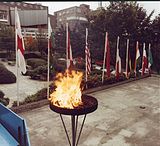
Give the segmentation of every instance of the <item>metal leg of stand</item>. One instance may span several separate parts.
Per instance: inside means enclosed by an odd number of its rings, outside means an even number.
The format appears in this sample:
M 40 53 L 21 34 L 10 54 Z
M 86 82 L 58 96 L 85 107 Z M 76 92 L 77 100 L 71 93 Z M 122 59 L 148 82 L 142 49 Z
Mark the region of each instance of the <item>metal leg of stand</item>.
M 81 134 L 84 124 L 86 118 L 86 114 L 85 114 L 82 124 L 80 130 L 76 144 L 76 146 L 77 146 L 80 138 Z
M 71 126 L 72 130 L 72 145 L 71 143 L 71 139 L 70 141 L 69 137 L 64 121 L 62 115 L 60 114 L 61 119 L 65 132 L 70 146 L 77 146 L 80 138 L 81 134 L 84 124 L 86 117 L 86 113 L 83 119 L 82 124 L 80 128 L 79 134 L 76 142 L 76 138 L 77 134 L 78 121 L 78 117 L 77 115 L 75 120 L 75 115 L 72 115 L 71 118 L 71 124 L 72 128 Z
M 72 146 L 75 146 L 76 140 L 76 130 L 75 119 L 75 115 L 74 115 L 72 116 L 71 116 L 72 130 Z
M 60 115 L 63 126 L 65 130 L 66 135 L 70 146 L 71 146 L 71 144 L 67 130 L 63 119 L 61 113 Z

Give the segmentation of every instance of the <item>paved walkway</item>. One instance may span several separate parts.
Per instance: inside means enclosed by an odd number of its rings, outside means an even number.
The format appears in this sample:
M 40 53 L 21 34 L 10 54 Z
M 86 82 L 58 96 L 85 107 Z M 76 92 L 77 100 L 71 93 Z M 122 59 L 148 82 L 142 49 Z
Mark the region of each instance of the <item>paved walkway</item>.
M 97 98 L 99 103 L 99 107 L 95 112 L 88 115 L 84 127 L 79 143 L 79 146 L 160 146 L 160 78 L 154 77 L 150 77 L 141 80 L 118 86 L 91 94 L 93 96 Z M 68 144 L 60 118 L 58 114 L 50 110 L 48 106 L 44 106 L 44 107 L 27 112 L 19 114 L 26 119 L 29 130 L 30 138 L 32 146 L 68 146 Z M 71 133 L 70 119 L 69 116 L 65 116 L 64 118 L 68 128 Z
M 19 84 L 19 98 L 20 96 L 19 100 L 22 101 L 28 96 L 31 95 L 35 94 L 35 93 L 43 88 L 47 87 L 47 82 L 43 81 L 39 81 L 30 79 L 30 78 L 31 77 L 27 76 L 20 75 Z M 12 103 L 12 102 L 17 100 L 17 94 L 16 90 L 17 88 L 17 84 L 15 83 L 11 83 L 13 84 L 1 84 L 0 86 L 0 90 L 4 92 L 6 97 L 10 98 L 10 107 Z M 7 67 L 7 69 L 14 73 L 16 76 L 16 68 L 17 67 L 13 66 L 8 65 L 5 61 L 5 63 L 0 61 L 2 63 Z

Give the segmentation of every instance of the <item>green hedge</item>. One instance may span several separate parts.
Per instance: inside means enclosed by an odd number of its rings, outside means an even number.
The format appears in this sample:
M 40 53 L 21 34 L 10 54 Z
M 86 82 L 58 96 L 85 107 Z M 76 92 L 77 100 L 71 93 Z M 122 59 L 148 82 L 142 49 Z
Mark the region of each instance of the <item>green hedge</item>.
M 1 103 L 6 106 L 8 105 L 10 100 L 8 99 L 10 98 L 4 98 L 4 94 L 5 95 L 0 89 L 0 103 Z
M 43 99 L 47 99 L 47 88 L 42 88 L 44 89 L 39 90 L 36 94 L 28 96 L 29 97 L 25 98 L 25 100 L 19 103 L 19 105 L 23 105 L 24 104 L 38 101 Z M 17 101 L 14 101 L 12 106 L 14 107 L 17 106 Z
M 28 71 L 27 74 L 28 75 L 32 78 L 30 79 L 40 80 L 44 80 L 42 81 L 47 80 L 47 75 L 48 69 L 47 65 L 42 65 L 44 66 L 39 66 L 33 70 Z M 56 73 L 54 69 L 55 68 L 50 68 L 50 80 L 52 80 Z
M 0 90 L 0 98 L 3 98 L 5 94 Z
M 10 71 L 2 64 L 0 64 L 0 84 L 4 84 L 15 83 L 16 81 L 16 76 Z
M 27 65 L 31 66 L 32 68 L 33 69 L 34 69 L 40 66 L 46 65 L 47 63 L 45 60 L 37 58 L 29 58 L 31 59 L 27 59 Z

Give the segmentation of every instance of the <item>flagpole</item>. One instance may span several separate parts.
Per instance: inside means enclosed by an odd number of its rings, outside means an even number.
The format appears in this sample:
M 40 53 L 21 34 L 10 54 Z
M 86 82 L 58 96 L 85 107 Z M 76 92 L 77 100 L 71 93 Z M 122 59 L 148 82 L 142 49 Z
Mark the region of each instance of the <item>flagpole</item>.
M 85 60 L 86 60 L 86 89 L 89 87 L 87 86 L 87 81 L 88 81 L 88 74 L 87 74 L 87 56 L 85 55 Z M 86 46 L 87 46 L 88 29 L 86 28 Z M 85 54 L 87 54 L 85 53 Z
M 50 35 L 49 37 L 50 29 L 49 31 L 50 27 L 49 26 L 50 20 L 49 16 L 48 19 L 48 67 L 47 80 L 47 98 L 49 98 L 49 77 L 50 73 L 49 72 L 50 58 L 50 37 L 49 39 Z
M 135 76 L 136 78 L 136 61 L 137 57 L 138 45 L 138 40 L 136 43 L 136 53 L 135 60 L 135 64 L 134 68 Z
M 145 75 L 144 74 L 145 69 L 143 63 L 144 65 L 144 55 L 145 47 L 145 43 L 143 43 L 143 50 L 142 63 L 142 70 L 141 75 Z
M 148 73 L 151 74 L 151 66 L 150 66 L 150 62 L 148 61 Z M 149 43 L 149 51 L 148 52 L 149 52 L 148 56 L 150 55 L 150 57 L 151 57 L 151 54 L 150 54 L 151 53 L 151 44 Z M 149 57 L 148 57 L 148 60 L 149 60 Z M 151 58 L 150 58 L 151 59 Z
M 127 39 L 127 46 L 126 59 L 126 78 L 128 78 L 128 55 L 129 43 L 129 39 Z
M 117 38 L 117 46 L 116 59 L 116 78 L 119 73 L 117 73 L 117 61 L 119 54 L 118 55 L 119 51 L 118 53 L 119 41 L 119 35 Z M 119 72 L 119 71 L 118 70 L 118 72 Z
M 16 15 L 17 17 L 17 7 L 15 7 L 15 44 L 16 58 L 16 78 L 17 82 L 16 80 L 17 85 L 16 83 L 17 87 L 17 106 L 19 106 L 19 75 L 18 62 L 18 54 L 17 41 L 17 28 L 16 27 L 17 23 L 16 25 L 17 19 Z
M 108 39 L 107 41 L 108 33 L 106 31 L 105 43 L 104 56 L 103 64 L 102 77 L 102 85 L 104 81 L 104 70 L 106 62 L 106 55 L 107 49 L 107 45 L 108 41 L 107 43 Z
M 68 43 L 68 38 L 69 40 L 68 35 L 68 23 L 66 23 L 66 60 L 67 70 L 68 68 L 68 64 L 69 66 L 68 61 L 68 46 L 69 48 Z

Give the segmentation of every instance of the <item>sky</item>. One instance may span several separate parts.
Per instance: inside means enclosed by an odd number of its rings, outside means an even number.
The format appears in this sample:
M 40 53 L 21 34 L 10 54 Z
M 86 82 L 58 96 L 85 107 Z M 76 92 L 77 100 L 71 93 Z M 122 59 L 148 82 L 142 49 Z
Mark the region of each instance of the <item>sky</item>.
M 81 4 L 86 4 L 90 5 L 90 9 L 94 9 L 93 10 L 97 9 L 97 8 L 99 4 L 99 2 L 97 1 L 70 1 L 64 2 L 66 1 L 56 2 L 58 1 L 53 2 L 49 1 L 51 2 L 48 2 L 44 1 L 46 2 L 40 1 L 41 2 L 35 1 L 37 2 L 28 2 L 31 3 L 40 3 L 45 6 L 48 6 L 49 8 L 49 14 L 54 14 L 55 11 L 57 11 L 67 8 L 74 6 L 79 6 Z M 160 1 L 137 1 L 137 3 L 145 9 L 146 9 L 148 15 L 150 14 L 152 10 L 155 10 L 154 14 L 152 18 L 152 19 L 159 14 L 160 14 Z M 104 7 L 109 5 L 109 2 L 107 1 L 102 1 L 103 8 Z

